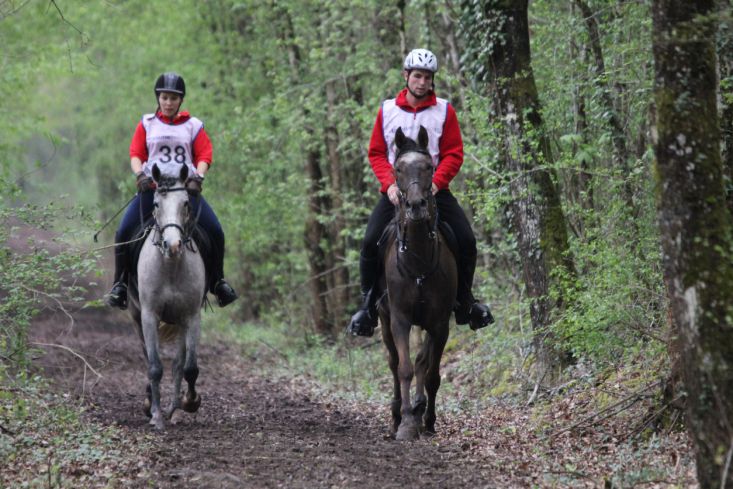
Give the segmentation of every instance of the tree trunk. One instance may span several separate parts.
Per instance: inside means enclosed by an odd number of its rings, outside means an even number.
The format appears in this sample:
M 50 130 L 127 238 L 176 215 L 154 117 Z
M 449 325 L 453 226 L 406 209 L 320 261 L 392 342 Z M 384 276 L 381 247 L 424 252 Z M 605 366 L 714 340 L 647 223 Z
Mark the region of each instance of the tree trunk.
M 607 115 L 613 147 L 613 159 L 614 167 L 620 170 L 623 181 L 624 197 L 632 216 L 636 216 L 636 210 L 633 198 L 633 190 L 630 180 L 631 172 L 628 163 L 629 156 L 624 132 L 620 118 L 615 108 L 604 60 L 598 24 L 594 14 L 584 0 L 574 0 L 574 4 L 579 8 L 584 19 L 590 42 L 590 47 L 595 63 L 595 83 L 601 95 L 601 101 Z
M 563 306 L 562 290 L 557 291 L 556 299 L 550 298 L 550 276 L 559 266 L 573 274 L 573 264 L 567 257 L 568 247 L 566 224 L 552 172 L 544 167 L 543 163 L 551 161 L 552 157 L 547 139 L 543 134 L 539 99 L 531 65 L 527 8 L 528 0 L 515 0 L 502 2 L 488 2 L 483 6 L 486 19 L 493 19 L 502 41 L 495 43 L 490 58 L 496 93 L 496 112 L 503 124 L 503 145 L 502 153 L 512 177 L 510 185 L 514 226 L 518 237 L 524 280 L 531 303 L 530 313 L 534 332 L 534 343 L 543 378 L 551 383 L 566 364 L 567 355 L 557 347 L 551 326 L 555 310 Z
M 342 233 L 346 227 L 343 205 L 344 188 L 342 182 L 342 166 L 341 156 L 338 148 L 339 136 L 333 117 L 342 112 L 337 108 L 336 91 L 332 80 L 325 84 L 326 97 L 329 117 L 325 129 L 325 140 L 329 163 L 331 189 L 331 206 L 333 220 L 329 229 L 332 259 L 332 270 L 331 311 L 334 323 L 339 323 L 346 320 L 346 312 L 349 301 L 348 286 L 349 279 L 348 270 L 345 265 L 345 257 L 346 253 Z
M 717 52 L 719 64 L 721 119 L 720 123 L 722 139 L 724 178 L 729 212 L 733 213 L 733 33 L 730 32 L 730 28 L 724 29 L 720 28 L 718 32 Z M 719 13 L 720 18 L 727 18 L 729 23 L 732 14 L 729 0 L 720 0 Z
M 578 157 L 579 146 L 583 147 L 588 145 L 588 123 L 586 110 L 585 89 L 589 81 L 583 75 L 580 82 L 573 87 L 574 131 L 581 144 L 574 141 L 572 151 L 574 158 L 579 159 L 577 171 L 573 172 L 572 183 L 572 199 L 584 209 L 594 210 L 592 182 L 592 176 L 590 172 L 591 162 L 587 151 L 582 151 Z M 570 44 L 570 51 L 571 59 L 577 58 L 580 54 L 581 49 L 573 39 Z M 582 234 L 584 223 L 580 219 L 577 225 Z M 583 59 L 587 58 L 588 49 L 583 47 Z M 572 14 L 575 7 L 571 6 Z
M 334 325 L 328 320 L 330 316 L 326 296 L 328 291 L 326 254 L 322 246 L 327 231 L 320 218 L 324 207 L 322 187 L 322 173 L 320 165 L 321 155 L 317 148 L 315 141 L 315 131 L 309 122 L 309 112 L 304 108 L 303 119 L 305 123 L 305 130 L 310 136 L 312 146 L 307 151 L 304 164 L 309 186 L 308 201 L 308 213 L 305 221 L 304 238 L 310 269 L 309 290 L 311 294 L 312 318 L 314 328 L 317 333 L 332 336 Z M 294 83 L 302 79 L 301 54 L 296 41 L 292 20 L 288 11 L 282 7 L 282 30 L 281 37 L 287 50 L 289 62 Z
M 653 41 L 658 138 L 656 146 L 660 222 L 665 280 L 670 301 L 674 343 L 670 351 L 680 351 L 680 369 L 687 396 L 686 405 L 687 425 L 696 449 L 697 471 L 700 488 L 733 486 L 733 340 L 731 301 L 733 278 L 729 254 L 730 226 L 723 186 L 723 171 L 719 148 L 719 130 L 716 103 L 716 76 L 714 0 L 653 0 Z

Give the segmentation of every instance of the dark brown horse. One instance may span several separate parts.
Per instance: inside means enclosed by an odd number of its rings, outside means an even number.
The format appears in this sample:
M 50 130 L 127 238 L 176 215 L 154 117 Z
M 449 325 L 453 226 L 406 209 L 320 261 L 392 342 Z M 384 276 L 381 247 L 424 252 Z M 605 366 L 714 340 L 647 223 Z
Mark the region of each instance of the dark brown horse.
M 421 431 L 432 435 L 435 431 L 435 401 L 440 382 L 439 364 L 449 333 L 449 321 L 456 295 L 457 271 L 455 259 L 437 225 L 437 207 L 431 188 L 434 169 L 428 149 L 428 133 L 421 125 L 417 141 L 407 138 L 399 128 L 395 136 L 397 156 L 394 166 L 396 182 L 400 192 L 400 201 L 392 235 L 388 239 L 384 260 L 384 272 L 381 286 L 388 292 L 379 307 L 383 338 L 389 354 L 389 364 L 394 380 L 394 395 L 391 407 L 396 440 L 415 440 Z M 426 333 L 422 347 L 417 355 L 414 369 L 410 356 L 409 336 L 413 325 L 421 327 Z M 411 403 L 410 391 L 413 376 L 417 377 L 414 403 Z

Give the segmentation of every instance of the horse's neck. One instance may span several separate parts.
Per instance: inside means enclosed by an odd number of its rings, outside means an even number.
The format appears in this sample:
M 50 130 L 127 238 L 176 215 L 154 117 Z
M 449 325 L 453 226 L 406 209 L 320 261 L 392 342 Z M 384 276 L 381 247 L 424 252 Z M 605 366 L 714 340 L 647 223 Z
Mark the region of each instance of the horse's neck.
M 430 265 L 435 257 L 436 249 L 438 245 L 437 237 L 431 239 L 429 235 L 431 228 L 426 222 L 422 222 L 416 223 L 408 221 L 404 229 L 404 238 L 406 238 L 406 247 L 409 252 L 404 254 L 404 263 L 413 264 L 417 267 L 423 268 L 427 265 Z

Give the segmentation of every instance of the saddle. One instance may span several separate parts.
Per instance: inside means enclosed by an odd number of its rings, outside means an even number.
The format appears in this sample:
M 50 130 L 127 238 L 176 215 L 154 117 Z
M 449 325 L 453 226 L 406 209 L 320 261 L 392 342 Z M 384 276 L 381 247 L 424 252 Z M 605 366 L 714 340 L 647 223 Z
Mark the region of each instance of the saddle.
M 127 275 L 128 287 L 132 290 L 137 291 L 137 267 L 141 250 L 147 238 L 147 234 L 153 231 L 154 223 L 154 219 L 151 217 L 142 224 L 137 226 L 132 239 L 134 242 L 125 246 L 127 258 Z M 207 290 L 211 290 L 211 272 L 214 267 L 215 260 L 213 255 L 215 251 L 210 238 L 206 232 L 200 225 L 196 225 L 192 237 L 193 243 L 188 243 L 184 245 L 195 252 L 201 254 L 203 259 L 206 272 L 206 278 Z

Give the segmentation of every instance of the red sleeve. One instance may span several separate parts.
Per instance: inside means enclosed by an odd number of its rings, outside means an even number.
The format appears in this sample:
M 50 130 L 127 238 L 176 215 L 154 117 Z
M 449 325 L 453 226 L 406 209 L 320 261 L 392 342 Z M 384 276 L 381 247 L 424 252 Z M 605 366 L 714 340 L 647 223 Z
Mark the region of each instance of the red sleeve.
M 439 189 L 447 189 L 451 181 L 458 173 L 463 162 L 464 153 L 462 139 L 458 120 L 454 108 L 448 103 L 446 118 L 442 134 L 439 145 L 440 159 L 434 176 L 433 181 Z
M 388 162 L 388 148 L 383 134 L 382 111 L 380 107 L 373 130 L 370 141 L 368 152 L 368 157 L 372 168 L 375 175 L 381 184 L 380 192 L 386 192 L 387 188 L 395 181 L 392 165 Z
M 137 157 L 144 163 L 148 160 L 148 153 L 146 141 L 146 131 L 141 120 L 136 128 L 130 144 L 129 152 L 130 158 Z
M 213 146 L 203 126 L 194 139 L 192 150 L 193 152 L 194 166 L 197 167 L 199 162 L 205 162 L 211 166 L 213 159 Z

